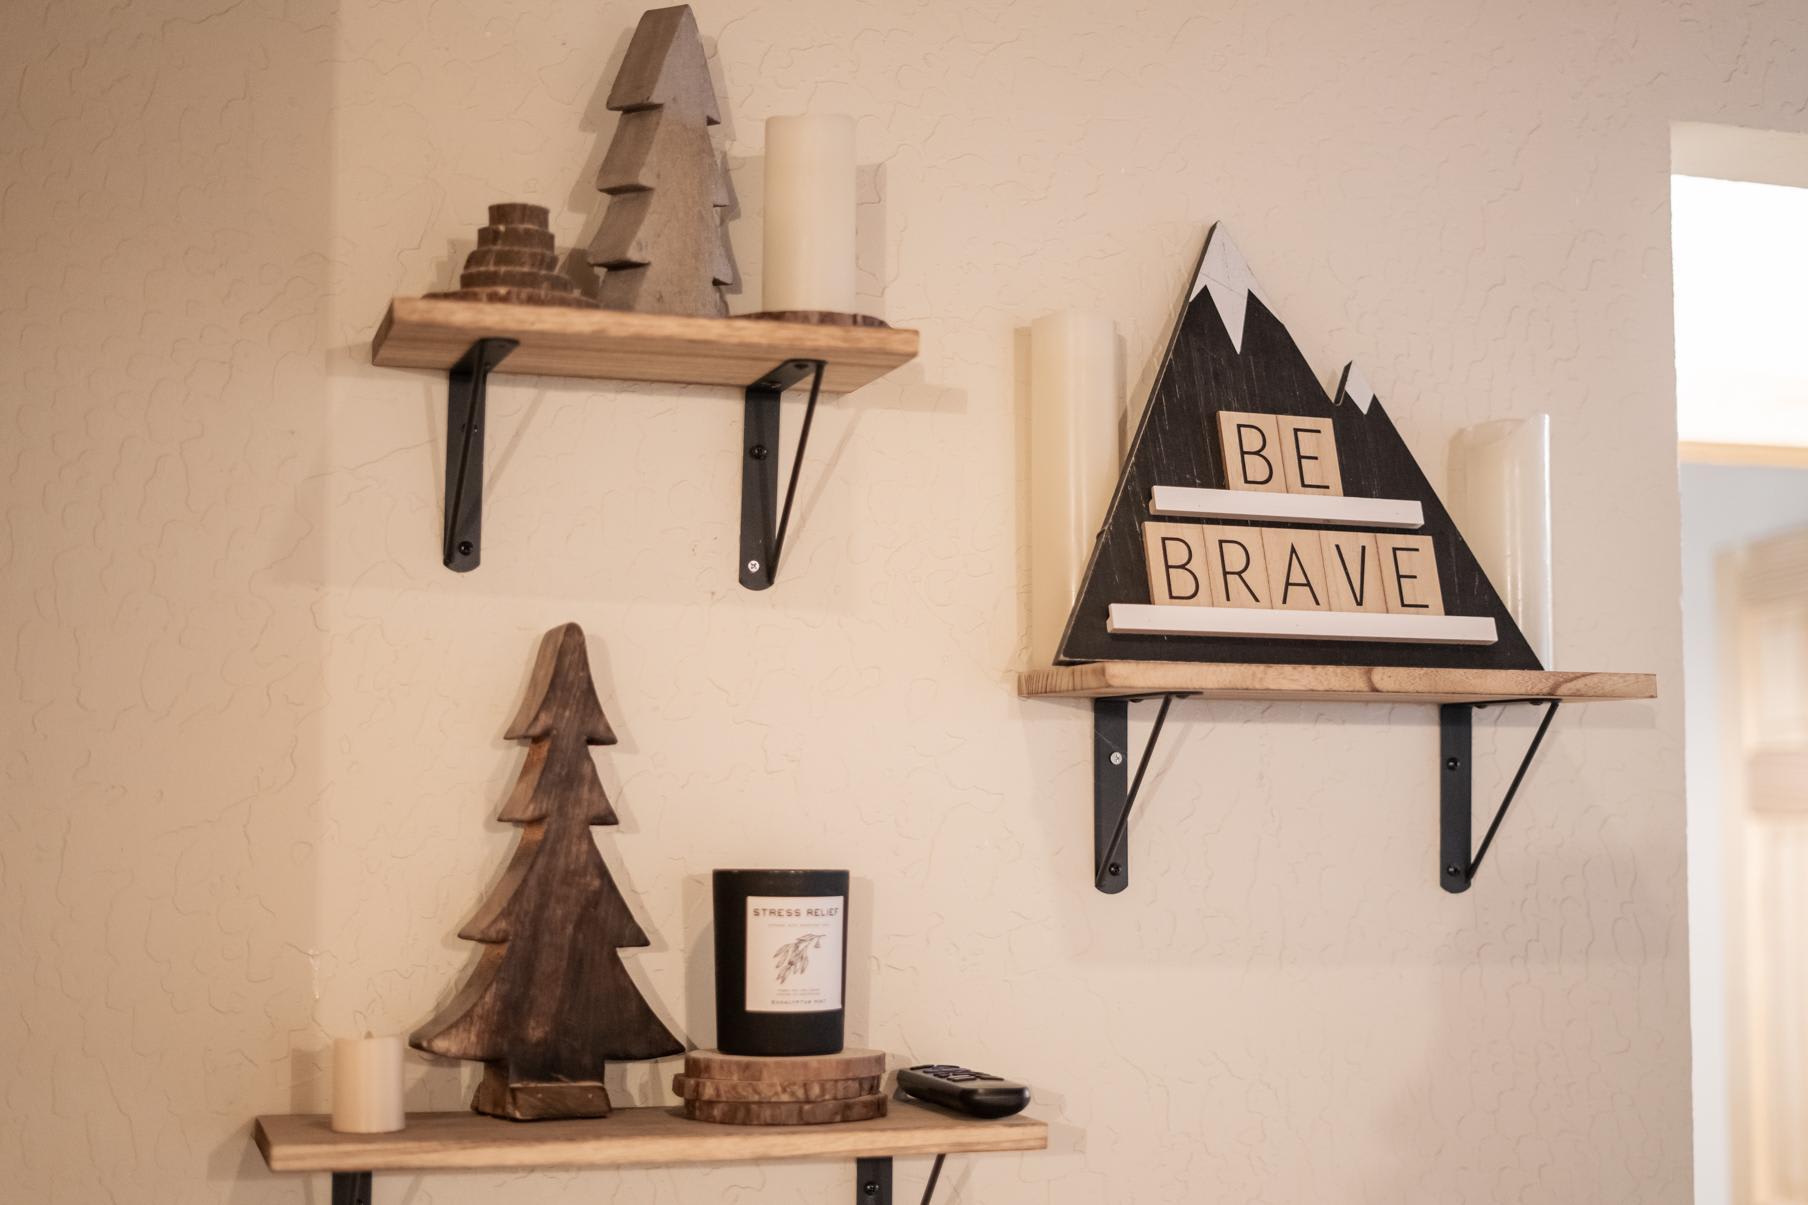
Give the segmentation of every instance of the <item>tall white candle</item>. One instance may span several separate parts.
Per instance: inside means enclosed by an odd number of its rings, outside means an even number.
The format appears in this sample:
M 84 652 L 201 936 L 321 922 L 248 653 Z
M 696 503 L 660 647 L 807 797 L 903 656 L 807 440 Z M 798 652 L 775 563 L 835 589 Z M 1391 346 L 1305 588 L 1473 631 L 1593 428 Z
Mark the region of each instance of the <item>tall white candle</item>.
M 1450 453 L 1448 501 L 1457 526 L 1545 669 L 1553 668 L 1554 644 L 1549 414 L 1537 414 L 1527 418 L 1491 422 L 1463 429 L 1453 437 Z
M 766 123 L 763 273 L 763 308 L 768 311 L 807 310 L 853 313 L 856 305 L 855 164 L 855 123 L 852 117 L 836 115 L 770 117 Z
M 333 1052 L 332 1111 L 332 1130 L 350 1133 L 384 1133 L 402 1130 L 405 1124 L 402 1081 L 403 1040 L 400 1036 L 366 1037 L 335 1039 Z
M 1122 400 L 1115 325 L 1105 316 L 1062 310 L 1037 319 L 1031 326 L 1030 401 L 1030 509 L 1031 655 L 1033 665 L 1052 664 L 1121 467 Z

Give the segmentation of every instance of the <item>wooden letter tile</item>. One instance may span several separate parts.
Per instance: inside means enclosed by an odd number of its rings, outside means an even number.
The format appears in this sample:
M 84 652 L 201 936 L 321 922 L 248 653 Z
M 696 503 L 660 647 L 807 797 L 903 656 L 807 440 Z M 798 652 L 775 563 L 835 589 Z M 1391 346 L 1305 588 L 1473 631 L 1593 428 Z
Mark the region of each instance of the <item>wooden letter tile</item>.
M 1286 491 L 1292 493 L 1343 496 L 1343 489 L 1333 424 L 1329 419 L 1277 416 L 1281 461 Z
M 1202 527 L 1211 606 L 1270 608 L 1267 569 L 1261 528 L 1208 525 Z
M 1381 579 L 1388 611 L 1396 613 L 1435 615 L 1445 614 L 1440 582 L 1431 536 L 1383 534 L 1376 537 L 1380 551 Z
M 1389 610 L 1382 585 L 1380 552 L 1376 536 L 1370 533 L 1326 531 L 1319 532 L 1327 581 L 1329 610 L 1343 612 L 1370 612 L 1383 613 Z
M 1286 493 L 1287 487 L 1282 466 L 1279 428 L 1276 415 L 1225 411 L 1220 411 L 1217 416 L 1223 460 L 1229 489 Z
M 1329 610 L 1329 598 L 1319 530 L 1263 528 L 1261 532 L 1267 564 L 1269 596 L 1272 607 L 1285 610 Z
M 1198 524 L 1159 522 L 1145 522 L 1143 527 L 1151 603 L 1161 605 L 1210 605 L 1210 597 L 1205 574 L 1203 527 Z

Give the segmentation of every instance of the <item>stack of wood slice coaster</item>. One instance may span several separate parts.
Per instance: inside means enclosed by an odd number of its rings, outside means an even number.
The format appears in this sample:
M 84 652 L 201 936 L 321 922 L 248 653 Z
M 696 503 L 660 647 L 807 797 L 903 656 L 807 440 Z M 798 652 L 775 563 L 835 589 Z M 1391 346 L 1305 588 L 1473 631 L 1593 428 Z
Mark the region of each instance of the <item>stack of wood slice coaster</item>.
M 591 308 L 600 308 L 596 300 L 583 294 L 574 281 L 558 270 L 554 238 L 549 225 L 549 212 L 544 206 L 522 203 L 502 203 L 489 206 L 489 224 L 478 231 L 477 247 L 466 258 L 458 290 L 426 294 L 432 298 Z
M 727 1124 L 775 1126 L 832 1123 L 865 1120 L 887 1115 L 887 1099 L 881 1090 L 885 1067 L 885 1053 L 876 1050 L 848 1049 L 833 1055 L 784 1057 L 736 1056 L 713 1051 L 697 1051 L 687 1054 L 684 1072 L 674 1077 L 673 1090 L 682 1098 L 685 1116 L 695 1120 Z

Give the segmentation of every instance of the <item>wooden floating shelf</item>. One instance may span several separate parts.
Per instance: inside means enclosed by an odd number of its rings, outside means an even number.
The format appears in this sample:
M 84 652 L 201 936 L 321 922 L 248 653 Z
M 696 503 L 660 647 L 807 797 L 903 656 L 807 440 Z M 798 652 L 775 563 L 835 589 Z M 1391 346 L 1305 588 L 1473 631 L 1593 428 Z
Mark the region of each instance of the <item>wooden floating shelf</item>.
M 1020 672 L 1017 691 L 1022 698 L 1125 698 L 1177 694 L 1229 700 L 1398 703 L 1479 703 L 1524 700 L 1575 702 L 1652 699 L 1658 697 L 1655 674 L 1344 666 L 1109 661 Z
M 274 1172 L 345 1172 L 530 1168 L 575 1168 L 885 1157 L 948 1153 L 1043 1150 L 1047 1145 L 1047 1123 L 1021 1116 L 982 1122 L 909 1101 L 893 1099 L 888 1117 L 833 1125 L 755 1127 L 713 1124 L 688 1120 L 674 1107 L 619 1108 L 606 1119 L 518 1123 L 463 1111 L 410 1114 L 406 1130 L 389 1134 L 344 1134 L 333 1132 L 325 1115 L 273 1115 L 256 1118 L 255 1142 Z
M 703 318 L 561 307 L 396 297 L 372 341 L 372 360 L 377 366 L 450 370 L 480 338 L 508 338 L 520 343 L 496 371 L 504 373 L 725 386 L 742 390 L 788 360 L 824 360 L 824 392 L 846 393 L 877 380 L 918 355 L 919 333 L 910 329 L 840 326 L 743 318 Z

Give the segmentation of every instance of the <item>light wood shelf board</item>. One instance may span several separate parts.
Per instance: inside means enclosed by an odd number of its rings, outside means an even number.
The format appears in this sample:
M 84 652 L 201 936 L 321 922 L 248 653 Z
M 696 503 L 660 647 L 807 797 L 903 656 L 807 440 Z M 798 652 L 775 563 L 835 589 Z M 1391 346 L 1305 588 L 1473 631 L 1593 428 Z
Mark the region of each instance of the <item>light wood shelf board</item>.
M 705 1123 L 686 1119 L 677 1108 L 649 1107 L 619 1109 L 606 1119 L 562 1121 L 514 1122 L 467 1112 L 410 1113 L 406 1130 L 391 1134 L 342 1134 L 332 1131 L 326 1115 L 273 1115 L 256 1118 L 255 1140 L 270 1169 L 277 1172 L 641 1166 L 921 1155 L 948 1153 L 1039 1150 L 1047 1148 L 1047 1124 L 1024 1116 L 982 1122 L 904 1100 L 892 1100 L 886 1118 L 828 1125 L 754 1127 Z
M 1018 694 L 1025 698 L 1104 698 L 1183 693 L 1214 699 L 1322 702 L 1468 703 L 1530 699 L 1580 702 L 1657 698 L 1656 675 L 1634 673 L 1564 672 L 1387 667 L 1111 661 L 1029 670 L 1018 675 Z
M 520 343 L 496 371 L 502 373 L 745 387 L 791 358 L 825 360 L 824 392 L 843 393 L 861 388 L 917 356 L 919 333 L 909 329 L 835 326 L 738 318 L 709 318 L 397 296 L 373 339 L 372 360 L 379 366 L 447 370 L 481 337 L 507 337 Z

